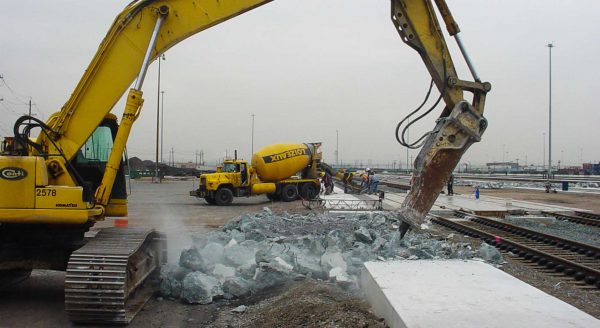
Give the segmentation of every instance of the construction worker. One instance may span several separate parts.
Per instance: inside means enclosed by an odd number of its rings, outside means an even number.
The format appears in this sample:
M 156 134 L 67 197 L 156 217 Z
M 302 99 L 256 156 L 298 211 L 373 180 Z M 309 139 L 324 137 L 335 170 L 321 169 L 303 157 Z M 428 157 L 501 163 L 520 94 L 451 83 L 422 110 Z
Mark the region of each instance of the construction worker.
M 325 181 L 325 174 L 324 172 L 320 172 L 318 176 L 319 181 L 321 186 L 320 191 L 321 194 L 325 192 L 324 179 Z
M 331 173 L 327 170 L 326 169 L 324 177 L 325 181 L 324 180 L 325 194 L 327 195 L 331 194 L 333 191 L 333 187 L 334 187 Z
M 377 193 L 378 183 L 379 183 L 378 179 L 375 175 L 374 171 L 371 170 L 369 173 L 368 185 L 369 187 L 369 194 L 372 194 Z
M 368 185 L 369 180 L 369 176 L 370 168 L 368 168 L 360 175 L 361 179 L 361 193 L 366 192 L 368 192 L 369 184 Z
M 354 173 L 348 172 L 344 170 L 343 173 L 343 177 L 344 193 L 348 193 L 349 188 L 351 190 L 352 181 L 354 176 Z
M 452 173 L 450 176 L 447 184 L 448 196 L 452 196 L 454 194 L 453 190 L 453 186 L 454 176 Z

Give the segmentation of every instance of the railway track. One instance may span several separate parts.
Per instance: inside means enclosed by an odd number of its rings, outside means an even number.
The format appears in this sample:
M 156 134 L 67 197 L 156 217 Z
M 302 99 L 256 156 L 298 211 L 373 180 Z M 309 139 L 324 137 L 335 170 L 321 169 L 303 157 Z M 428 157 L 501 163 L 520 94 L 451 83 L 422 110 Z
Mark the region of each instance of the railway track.
M 593 226 L 600 227 L 600 214 L 585 212 L 576 211 L 574 214 L 569 214 L 553 212 L 542 212 L 543 214 L 555 217 L 561 220 L 565 220 L 581 224 Z
M 534 264 L 547 274 L 554 275 L 564 275 L 573 279 L 575 285 L 580 288 L 596 290 L 600 289 L 600 248 L 527 229 L 485 217 L 462 212 L 456 210 L 451 217 L 444 217 L 437 215 L 432 215 L 434 223 L 450 228 L 469 236 L 479 238 L 505 252 L 511 252 L 517 255 L 526 263 Z

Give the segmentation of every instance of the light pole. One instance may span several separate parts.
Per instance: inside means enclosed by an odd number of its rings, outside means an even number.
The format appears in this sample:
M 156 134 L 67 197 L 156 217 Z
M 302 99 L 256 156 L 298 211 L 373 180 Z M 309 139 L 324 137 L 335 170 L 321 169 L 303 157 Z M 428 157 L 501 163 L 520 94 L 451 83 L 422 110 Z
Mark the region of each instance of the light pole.
M 164 54 L 158 57 L 158 72 L 157 95 L 157 110 L 156 133 L 156 146 L 155 169 L 155 182 L 160 182 L 159 171 L 159 147 L 160 113 L 160 100 L 161 90 L 160 86 L 161 78 L 161 61 L 165 59 Z
M 551 55 L 553 46 L 554 47 L 553 43 L 548 43 L 547 46 L 549 49 L 549 129 L 548 127 L 549 133 L 548 137 L 549 142 L 548 153 L 548 179 L 550 179 L 552 172 L 552 161 L 551 140 L 552 140 L 551 135 L 552 126 L 551 122 L 552 114 L 551 108 L 552 110 L 552 62 Z
M 546 138 L 545 140 L 546 135 L 544 131 L 543 136 L 543 159 L 542 157 L 543 161 L 543 166 L 541 167 L 545 168 L 546 167 L 545 156 L 545 142 Z
M 161 163 L 164 163 L 163 156 L 163 144 L 164 124 L 164 96 L 165 90 L 161 91 L 161 108 L 162 106 L 161 113 L 161 126 L 160 131 L 161 129 L 160 144 L 160 159 Z
M 339 130 L 336 130 L 336 166 L 339 167 Z
M 254 124 L 255 114 L 251 114 L 252 119 L 251 134 L 251 155 L 249 156 L 253 156 L 254 152 L 253 148 L 254 146 Z
M 409 152 L 409 147 L 406 147 L 406 164 L 407 174 L 411 173 L 410 172 Z M 406 140 L 408 145 L 410 143 L 409 139 L 410 139 L 409 129 L 410 123 L 410 117 L 408 117 L 407 120 L 407 138 Z

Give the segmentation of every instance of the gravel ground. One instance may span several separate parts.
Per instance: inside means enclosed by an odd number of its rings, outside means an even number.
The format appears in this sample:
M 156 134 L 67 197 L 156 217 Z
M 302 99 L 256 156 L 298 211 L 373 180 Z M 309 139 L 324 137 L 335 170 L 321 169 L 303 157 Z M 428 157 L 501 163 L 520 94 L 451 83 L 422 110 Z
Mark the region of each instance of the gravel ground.
M 554 235 L 559 237 L 584 243 L 599 247 L 600 247 L 600 227 L 588 226 L 568 221 L 555 219 L 551 222 L 547 221 L 541 222 L 524 218 L 514 217 L 506 217 L 507 222 L 529 229 L 547 234 Z
M 512 189 L 481 189 L 480 191 L 482 195 L 508 198 L 519 200 L 528 201 L 553 205 L 572 207 L 589 210 L 596 213 L 600 213 L 600 194 L 572 193 L 566 193 L 562 192 L 554 193 L 546 193 L 543 191 L 534 190 Z M 474 187 L 455 186 L 454 188 L 456 193 L 465 194 L 474 194 Z
M 350 293 L 329 282 L 307 279 L 303 281 L 292 281 L 285 285 L 268 289 L 245 298 L 234 300 L 223 300 L 207 305 L 191 305 L 154 296 L 128 327 L 305 327 L 360 327 L 359 323 L 366 327 L 383 327 L 382 323 L 371 314 L 359 295 Z M 130 226 L 151 226 L 167 232 L 174 238 L 169 239 L 170 246 L 177 246 L 179 240 L 182 245 L 189 245 L 188 234 L 212 230 L 223 225 L 230 219 L 246 213 L 258 213 L 267 205 L 276 213 L 305 214 L 306 211 L 300 202 L 284 203 L 272 203 L 264 197 L 236 199 L 234 205 L 229 207 L 208 206 L 205 202 L 188 196 L 188 191 L 194 188 L 190 181 L 169 181 L 162 184 L 133 182 L 133 194 L 130 199 Z M 64 312 L 63 293 L 64 272 L 37 271 L 25 282 L 2 292 L 0 300 L 0 327 L 80 327 L 69 323 Z M 503 270 L 528 283 L 575 306 L 600 319 L 600 297 L 597 292 L 586 291 L 575 288 L 563 277 L 550 277 L 531 267 L 511 258 L 505 254 Z M 534 201 L 562 204 L 600 212 L 600 204 L 598 197 L 592 198 L 558 194 L 549 195 L 537 192 L 518 191 L 508 192 L 504 191 L 484 190 L 484 194 Z M 440 226 L 433 226 L 431 233 L 434 238 L 443 239 L 454 233 L 450 241 L 469 245 L 476 251 L 481 244 L 480 240 L 461 236 Z M 240 305 L 247 305 L 246 312 L 239 314 L 230 311 Z M 111 226 L 112 222 L 108 220 L 96 226 Z
M 231 312 L 235 306 L 228 306 L 221 309 L 216 320 L 207 326 L 219 328 L 237 327 L 242 328 L 267 327 L 386 327 L 385 323 L 376 317 L 370 310 L 370 306 L 355 295 L 341 289 L 337 285 L 311 280 L 299 282 L 291 282 L 272 290 L 267 294 L 257 295 L 258 302 L 248 306 L 246 311 L 242 313 Z M 249 299 L 246 304 L 257 300 Z

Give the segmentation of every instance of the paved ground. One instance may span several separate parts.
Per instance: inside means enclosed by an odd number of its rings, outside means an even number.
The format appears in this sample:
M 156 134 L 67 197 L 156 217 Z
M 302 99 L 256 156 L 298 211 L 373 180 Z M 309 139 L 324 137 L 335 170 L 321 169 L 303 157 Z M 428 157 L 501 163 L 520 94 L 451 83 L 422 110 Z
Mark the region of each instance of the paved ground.
M 232 323 L 237 327 L 254 327 L 253 322 L 261 322 L 263 327 L 277 327 L 282 322 L 302 322 L 311 327 L 354 327 L 356 322 L 365 327 L 383 327 L 382 323 L 370 313 L 368 305 L 354 296 L 346 293 L 334 284 L 309 280 L 302 282 L 291 282 L 287 285 L 245 299 L 229 302 L 221 299 L 218 304 L 202 305 L 190 305 L 154 296 L 128 327 L 230 327 Z M 191 181 L 166 181 L 161 184 L 133 181 L 130 199 L 128 226 L 150 226 L 167 233 L 170 261 L 178 261 L 181 248 L 192 244 L 188 234 L 202 232 L 222 225 L 230 219 L 245 213 L 260 212 L 266 205 L 275 213 L 286 211 L 290 213 L 305 212 L 306 210 L 300 201 L 285 203 L 273 203 L 264 196 L 236 199 L 232 205 L 226 207 L 210 206 L 203 200 L 190 197 L 188 193 L 194 187 Z M 64 272 L 35 271 L 29 280 L 0 292 L 0 327 L 80 327 L 70 323 L 64 312 L 64 297 L 63 292 Z M 241 304 L 253 305 L 245 315 L 233 314 L 229 310 Z M 94 229 L 112 226 L 115 222 L 111 219 L 96 225 Z
M 179 248 L 184 245 L 189 245 L 187 235 L 192 232 L 201 232 L 221 225 L 229 219 L 244 213 L 261 211 L 263 207 L 268 206 L 274 211 L 305 212 L 301 202 L 283 203 L 272 203 L 264 196 L 251 198 L 235 199 L 233 205 L 228 207 L 209 206 L 203 201 L 188 196 L 188 192 L 194 187 L 191 181 L 171 181 L 160 184 L 153 184 L 149 182 L 133 182 L 130 200 L 129 226 L 151 226 L 168 233 L 171 259 L 177 260 Z M 0 293 L 0 327 L 70 327 L 64 312 L 63 285 L 64 274 L 59 272 L 37 271 L 25 282 Z M 192 327 L 206 326 L 222 317 L 236 303 L 204 306 L 193 306 L 167 300 L 161 301 L 154 297 L 132 323 L 131 327 Z M 532 191 L 501 191 L 483 190 L 483 194 L 487 194 L 531 201 L 548 202 L 571 207 L 578 207 L 600 212 L 598 196 L 594 200 L 578 195 L 574 197 L 570 195 L 548 194 Z M 543 276 L 538 280 L 530 278 L 536 272 L 509 260 L 506 271 L 600 318 L 594 310 L 597 306 L 597 299 L 587 299 L 585 295 L 573 298 L 574 290 L 565 288 L 560 290 L 564 297 L 552 291 L 557 282 L 547 288 L 540 284 L 546 281 Z M 279 297 L 276 290 L 272 295 L 263 295 L 262 299 L 247 300 L 258 304 Z M 365 316 L 369 313 L 363 308 L 357 307 L 350 310 Z M 97 225 L 96 228 L 113 225 L 112 219 Z M 471 193 L 468 188 L 463 189 L 456 187 L 457 193 Z M 303 296 L 300 292 L 287 297 L 291 299 Z M 339 307 L 340 311 L 349 311 L 348 308 Z M 264 311 L 275 311 L 272 306 Z M 321 305 L 308 304 L 307 308 Z M 349 303 L 340 301 L 341 306 Z

